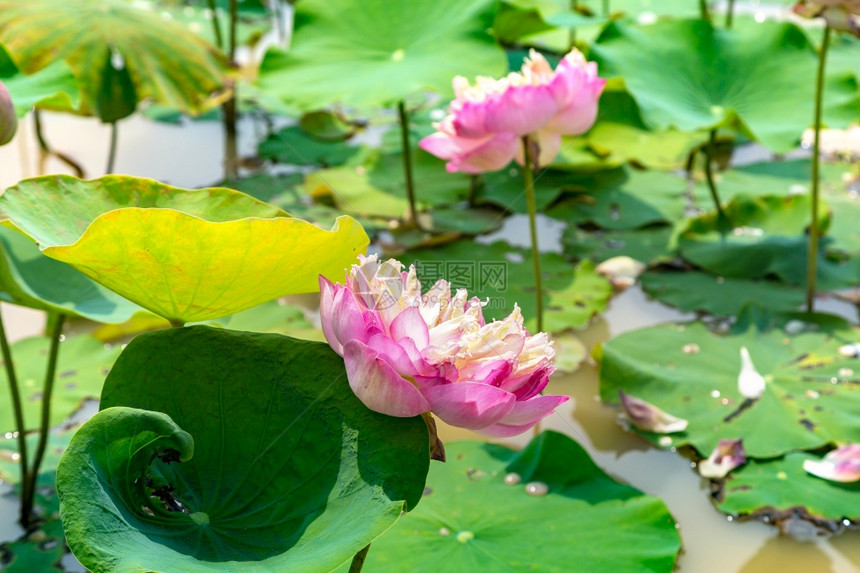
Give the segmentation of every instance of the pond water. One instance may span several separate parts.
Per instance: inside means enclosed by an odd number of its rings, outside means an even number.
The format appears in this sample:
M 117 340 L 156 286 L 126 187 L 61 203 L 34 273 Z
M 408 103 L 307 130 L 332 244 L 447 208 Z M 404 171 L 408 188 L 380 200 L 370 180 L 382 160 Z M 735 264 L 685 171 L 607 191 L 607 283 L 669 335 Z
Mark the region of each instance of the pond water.
M 851 573 L 860 571 L 860 534 L 854 532 L 828 539 L 819 538 L 802 542 L 779 534 L 778 529 L 759 522 L 731 522 L 712 507 L 708 499 L 708 484 L 697 475 L 686 459 L 672 452 L 655 450 L 639 438 L 624 431 L 616 422 L 617 410 L 599 403 L 596 368 L 587 362 L 575 374 L 555 375 L 546 392 L 572 395 L 572 399 L 544 422 L 543 426 L 570 435 L 587 449 L 599 466 L 618 479 L 665 500 L 679 524 L 685 548 L 678 562 L 680 571 L 688 573 L 769 572 L 796 573 Z M 180 186 L 205 186 L 219 179 L 223 137 L 220 124 L 213 122 L 198 122 L 181 127 L 158 124 L 136 116 L 121 123 L 117 172 L 154 178 Z M 609 310 L 586 329 L 578 333 L 587 347 L 629 330 L 690 317 L 649 300 L 635 287 L 612 299 Z M 108 129 L 96 121 L 46 113 L 44 120 L 47 139 L 56 148 L 75 157 L 85 168 L 89 177 L 97 177 L 103 172 L 108 143 Z M 37 175 L 38 152 L 30 123 L 24 122 L 14 143 L 0 149 L 0 189 L 12 185 L 22 178 Z M 42 327 L 41 315 L 25 309 L 4 307 L 3 311 L 14 339 L 39 333 Z M 0 496 L 0 542 L 17 536 L 15 503 L 8 495 Z M 526 239 L 527 227 L 519 218 L 511 218 L 499 236 L 515 241 Z M 253 154 L 258 126 L 249 122 L 241 128 L 240 153 Z M 856 321 L 856 308 L 833 301 L 824 301 L 819 310 L 839 313 Z M 479 437 L 469 432 L 443 426 L 440 431 L 444 440 Z M 561 229 L 544 226 L 543 245 L 551 251 Z M 47 172 L 65 172 L 64 166 L 52 159 L 47 166 Z M 508 443 L 520 446 L 529 440 L 530 432 Z

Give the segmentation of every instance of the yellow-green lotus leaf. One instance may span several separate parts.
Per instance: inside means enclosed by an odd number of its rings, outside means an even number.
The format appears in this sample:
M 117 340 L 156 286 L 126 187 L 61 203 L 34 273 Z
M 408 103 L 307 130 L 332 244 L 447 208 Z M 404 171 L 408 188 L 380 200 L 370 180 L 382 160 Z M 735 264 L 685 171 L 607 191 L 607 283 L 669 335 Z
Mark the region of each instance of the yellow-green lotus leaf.
M 151 180 L 116 175 L 91 181 L 55 176 L 23 181 L 0 196 L 1 223 L 19 230 L 36 241 L 45 255 L 71 265 L 92 279 L 145 308 L 176 323 L 207 320 L 234 313 L 284 295 L 317 291 L 319 273 L 338 281 L 357 255 L 364 252 L 369 240 L 361 226 L 348 216 L 339 217 L 330 232 L 236 191 L 220 188 L 189 190 L 170 187 Z

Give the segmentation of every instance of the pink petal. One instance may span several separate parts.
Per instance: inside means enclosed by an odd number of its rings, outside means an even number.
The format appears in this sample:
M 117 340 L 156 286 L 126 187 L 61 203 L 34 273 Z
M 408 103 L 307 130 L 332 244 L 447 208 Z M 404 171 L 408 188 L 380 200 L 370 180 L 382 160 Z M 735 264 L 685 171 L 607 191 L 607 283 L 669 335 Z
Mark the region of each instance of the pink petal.
M 349 384 L 356 396 L 370 409 L 390 416 L 401 417 L 413 417 L 430 410 L 430 406 L 417 388 L 398 374 L 392 367 L 373 350 L 361 342 L 354 340 L 344 345 L 344 357 Z
M 461 155 L 466 154 L 480 147 L 485 144 L 493 138 L 493 136 L 487 136 L 479 138 L 470 138 L 451 135 L 441 132 L 437 132 L 421 139 L 419 145 L 423 150 L 442 159 L 449 160 Z
M 514 395 L 498 388 L 483 384 L 467 382 L 456 382 L 429 387 L 423 389 L 424 396 L 430 404 L 433 412 L 441 419 L 450 425 L 470 429 L 479 429 L 496 423 L 510 412 L 514 407 L 516 400 Z
M 552 92 L 548 85 L 521 85 L 510 87 L 502 93 L 490 96 L 485 102 L 486 108 L 485 126 L 488 131 L 498 133 L 511 133 L 518 136 L 526 135 L 536 131 L 545 125 L 559 110 Z
M 332 326 L 332 316 L 334 300 L 335 286 L 332 282 L 322 275 L 319 275 L 320 297 L 320 321 L 322 330 L 327 341 L 335 352 L 342 356 L 343 354 L 343 346 L 335 335 Z
M 404 338 L 408 338 L 414 341 L 418 349 L 426 347 L 429 343 L 429 331 L 428 326 L 417 307 L 408 307 L 396 316 L 389 326 L 389 330 L 393 339 L 398 340 Z
M 847 483 L 860 481 L 860 442 L 843 446 L 829 452 L 821 461 L 805 460 L 802 468 L 809 473 L 824 479 L 837 482 Z
M 701 476 L 712 479 L 723 479 L 728 473 L 746 462 L 746 456 L 741 439 L 733 440 L 725 439 L 721 439 L 716 447 L 709 457 L 698 464 L 698 471 Z
M 539 150 L 538 165 L 535 167 L 543 167 L 551 164 L 557 155 L 561 147 L 562 138 L 560 133 L 543 129 L 530 136 L 538 145 Z M 524 158 L 522 146 L 518 146 L 515 158 L 518 164 L 524 165 Z
M 567 401 L 570 397 L 550 395 L 551 396 L 538 396 L 525 401 L 517 402 L 511 412 L 496 424 L 477 430 L 482 434 L 494 437 L 508 437 L 520 434 L 531 428 L 539 421 L 552 413 L 556 407 Z
M 340 285 L 333 284 L 321 275 L 319 281 L 321 292 L 320 309 L 321 325 L 325 338 L 335 352 L 343 356 L 343 344 L 351 340 L 358 340 L 365 341 L 368 337 L 365 314 L 361 311 L 350 290 Z
M 567 135 L 577 135 L 586 132 L 594 123 L 597 116 L 599 97 L 606 80 L 599 79 L 594 83 L 590 84 L 573 96 L 567 106 L 562 109 L 543 127 L 547 130 Z
M 629 395 L 619 389 L 621 405 L 629 421 L 640 430 L 656 433 L 671 433 L 684 431 L 688 425 L 688 421 L 669 414 L 656 406 L 638 398 Z
M 463 101 L 452 104 L 452 110 L 454 113 L 451 124 L 455 134 L 462 137 L 469 138 L 481 138 L 492 134 L 485 128 L 485 123 L 487 108 L 484 102 Z
M 451 158 L 446 167 L 449 172 L 462 172 L 475 174 L 498 170 L 507 166 L 513 159 L 520 144 L 519 138 L 511 133 L 501 133 L 486 140 L 479 146 L 468 152 L 460 154 Z

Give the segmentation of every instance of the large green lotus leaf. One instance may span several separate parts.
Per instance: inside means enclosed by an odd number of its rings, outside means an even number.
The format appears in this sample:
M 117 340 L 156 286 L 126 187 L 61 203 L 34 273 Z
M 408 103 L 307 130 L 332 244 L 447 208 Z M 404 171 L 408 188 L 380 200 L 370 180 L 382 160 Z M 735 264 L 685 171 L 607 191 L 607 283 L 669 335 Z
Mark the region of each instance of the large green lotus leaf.
M 648 295 L 670 305 L 689 312 L 699 312 L 719 316 L 738 316 L 747 305 L 757 305 L 766 310 L 777 313 L 795 310 L 804 303 L 804 291 L 798 287 L 770 280 L 750 280 L 742 278 L 719 277 L 706 273 L 695 271 L 682 272 L 670 271 L 661 272 L 649 271 L 639 277 L 643 288 Z
M 278 333 L 308 340 L 315 340 L 324 341 L 325 339 L 321 330 L 314 327 L 312 323 L 308 321 L 302 309 L 286 303 L 282 300 L 267 302 L 236 314 L 210 321 L 208 324 L 234 330 L 267 333 Z
M 163 18 L 156 12 L 123 0 L 0 0 L 0 39 L 23 73 L 32 74 L 59 60 L 65 61 L 76 77 L 81 98 L 80 112 L 94 114 L 106 121 L 114 121 L 132 113 L 140 100 L 151 99 L 192 115 L 218 103 L 215 94 L 224 90 L 224 64 L 217 50 L 182 25 Z
M 756 197 L 740 195 L 725 206 L 724 211 L 735 227 L 727 233 L 722 233 L 717 215 L 713 213 L 689 220 L 678 234 L 678 247 L 683 258 L 717 275 L 727 277 L 756 279 L 774 275 L 790 284 L 805 284 L 808 241 L 805 233 L 810 217 L 810 197 L 806 195 Z M 858 265 L 856 260 L 835 260 L 819 255 L 818 272 L 820 290 L 850 286 L 857 283 Z M 825 216 L 821 226 L 826 230 L 828 221 Z
M 501 75 L 505 70 L 505 55 L 488 31 L 492 24 L 496 2 L 489 0 L 304 0 L 296 5 L 295 25 L 290 52 L 269 51 L 261 65 L 259 84 L 263 90 L 303 108 L 315 110 L 333 103 L 359 107 L 372 107 L 400 101 L 410 95 L 430 89 L 452 97 L 451 81 L 454 76 Z
M 138 313 L 146 310 L 97 283 L 71 266 L 45 256 L 34 242 L 17 231 L 0 226 L 0 296 L 8 302 L 37 309 L 51 310 L 65 314 L 81 316 L 94 321 L 105 323 L 122 323 Z
M 528 213 L 521 166 L 512 163 L 509 168 L 499 171 L 481 175 L 482 183 L 476 194 L 476 202 L 483 204 L 491 204 L 515 213 Z M 537 210 L 543 210 L 556 201 L 563 191 L 570 178 L 570 172 L 553 169 L 543 169 L 534 177 L 534 187 Z
M 536 314 L 534 278 L 530 251 L 513 247 L 500 240 L 488 245 L 477 244 L 469 240 L 461 240 L 432 248 L 411 250 L 403 259 L 405 263 L 415 264 L 419 279 L 426 290 L 439 279 L 450 281 L 452 289 L 466 288 L 470 295 L 489 301 L 482 311 L 487 320 L 502 319 L 512 312 L 516 303 L 521 309 L 527 327 L 533 331 L 536 324 Z M 576 266 L 555 253 L 543 253 L 541 257 L 544 291 L 544 331 L 553 332 L 585 326 L 594 315 L 604 311 L 612 292 L 609 281 L 594 272 L 594 263 L 586 260 Z
M 573 258 L 588 258 L 598 263 L 610 258 L 618 256 L 627 256 L 647 264 L 657 259 L 669 257 L 669 242 L 673 232 L 673 228 L 667 225 L 647 227 L 633 230 L 621 231 L 598 231 L 592 232 L 586 231 L 574 225 L 569 225 L 562 234 L 562 243 L 565 254 Z
M 860 483 L 838 483 L 825 480 L 807 473 L 803 468 L 804 460 L 819 460 L 820 456 L 804 452 L 791 452 L 780 458 L 764 461 L 754 460 L 730 473 L 715 494 L 715 504 L 719 510 L 731 515 L 748 515 L 767 519 L 769 523 L 788 522 L 799 517 L 835 531 L 844 528 L 843 520 L 847 519 L 856 522 L 860 519 L 860 505 L 856 502 L 860 494 Z
M 106 345 L 90 336 L 73 336 L 60 343 L 58 362 L 51 405 L 50 426 L 55 426 L 79 409 L 84 400 L 98 398 L 103 382 L 119 352 L 118 348 Z M 40 423 L 43 391 L 50 340 L 45 337 L 32 337 L 12 344 L 11 350 L 21 394 L 25 423 L 28 430 L 37 430 Z M 0 402 L 0 433 L 13 432 L 17 430 L 11 402 L 8 396 L 8 384 L 5 368 L 0 373 L 0 386 L 3 398 Z
M 176 322 L 200 321 L 231 314 L 287 294 L 317 291 L 319 273 L 337 279 L 369 242 L 359 224 L 346 216 L 338 219 L 332 231 L 325 231 L 305 221 L 284 216 L 285 212 L 235 191 L 223 188 L 191 190 L 170 187 L 154 181 L 123 176 L 111 176 L 87 182 L 66 176 L 51 176 L 23 181 L 0 196 L 0 212 L 10 223 L 34 239 L 46 255 L 72 265 L 89 277 L 152 312 Z
M 860 442 L 860 383 L 854 369 L 860 372 L 860 361 L 839 355 L 839 347 L 860 339 L 860 331 L 848 329 L 793 334 L 777 329 L 762 332 L 752 328 L 741 334 L 716 335 L 701 323 L 661 325 L 625 333 L 603 344 L 600 356 L 600 392 L 603 400 L 616 404 L 619 390 L 647 401 L 676 416 L 690 421 L 686 431 L 662 440 L 660 435 L 644 432 L 645 437 L 664 447 L 691 444 L 701 455 L 708 456 L 721 439 L 742 439 L 747 455 L 754 458 L 772 458 L 793 450 L 812 449 L 835 443 Z M 747 404 L 738 387 L 742 346 L 747 348 L 756 369 L 765 379 L 765 391 L 759 399 Z
M 597 120 L 593 127 L 583 136 L 591 150 L 610 161 L 621 162 L 633 161 L 652 168 L 661 169 L 678 169 L 684 166 L 690 153 L 707 139 L 707 134 L 702 132 L 687 132 L 670 129 L 650 130 L 643 121 L 641 113 L 634 99 L 626 91 L 614 90 L 605 90 L 601 97 Z
M 394 418 L 375 413 L 363 406 L 348 386 L 342 359 L 323 343 L 301 341 L 273 334 L 255 334 L 196 326 L 141 335 L 129 344 L 110 376 L 102 396 L 102 410 L 77 432 L 58 469 L 57 481 L 68 544 L 81 562 L 96 573 L 111 571 L 327 571 L 335 569 L 388 528 L 420 499 L 429 465 L 429 443 L 425 423 L 419 418 Z
M 32 75 L 25 75 L 21 73 L 4 48 L 0 44 L 0 77 L 10 93 L 17 117 L 22 117 L 37 104 L 41 108 L 59 111 L 74 111 L 79 105 L 80 99 L 76 80 L 68 65 L 61 61 L 55 62 L 42 70 Z
M 653 25 L 639 26 L 617 22 L 610 23 L 592 47 L 590 55 L 598 63 L 602 75 L 623 77 L 626 86 L 640 107 L 645 124 L 657 128 L 676 127 L 684 132 L 718 127 L 730 128 L 755 139 L 774 151 L 786 152 L 797 144 L 804 129 L 811 125 L 814 83 L 817 67 L 817 56 L 803 32 L 791 24 L 767 22 L 759 23 L 740 21 L 730 30 L 716 29 L 703 20 L 657 22 Z M 825 93 L 825 122 L 831 126 L 844 126 L 860 116 L 860 103 L 856 80 L 848 76 L 829 77 Z M 659 61 L 672 62 L 672 66 L 654 66 Z
M 593 223 L 605 229 L 618 230 L 629 230 L 656 223 L 671 222 L 679 219 L 684 215 L 686 186 L 684 179 L 672 173 L 660 171 L 639 171 L 623 168 L 594 172 L 593 174 L 569 175 L 565 188 L 568 193 L 573 192 L 574 196 L 561 202 L 548 211 L 549 216 L 572 223 Z
M 436 572 L 443 562 L 445 571 L 455 572 L 540 570 L 550 572 L 584 571 L 672 571 L 681 544 L 672 516 L 661 500 L 619 483 L 602 471 L 576 442 L 561 434 L 546 430 L 521 451 L 513 451 L 503 446 L 478 442 L 457 442 L 447 445 L 448 462 L 432 465 L 423 502 L 371 546 L 365 568 L 368 573 L 395 571 Z M 548 485 L 548 494 L 539 497 L 527 494 L 524 485 L 532 481 Z M 517 473 L 523 481 L 515 486 L 504 483 L 507 473 Z

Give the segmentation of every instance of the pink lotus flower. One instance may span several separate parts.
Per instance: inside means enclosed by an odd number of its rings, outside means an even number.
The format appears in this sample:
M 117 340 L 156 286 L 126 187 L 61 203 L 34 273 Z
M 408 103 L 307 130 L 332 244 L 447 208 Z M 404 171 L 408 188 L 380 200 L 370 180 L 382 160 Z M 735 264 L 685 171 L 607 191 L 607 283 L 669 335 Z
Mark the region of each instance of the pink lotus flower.
M 808 473 L 827 480 L 845 483 L 860 482 L 860 443 L 855 443 L 842 446 L 827 453 L 821 461 L 805 460 L 802 468 Z
M 448 161 L 446 168 L 452 172 L 478 173 L 502 169 L 513 159 L 524 164 L 521 138 L 526 135 L 539 146 L 538 165 L 548 165 L 558 153 L 562 135 L 577 135 L 585 132 L 593 125 L 597 112 L 597 103 L 606 81 L 598 78 L 596 64 L 585 60 L 581 53 L 574 49 L 565 56 L 554 71 L 542 55 L 532 49 L 519 74 L 515 72 L 499 80 L 478 76 L 474 87 L 462 76 L 454 77 L 453 84 L 456 98 L 450 105 L 450 115 L 433 126 L 439 131 L 421 140 L 420 146 L 430 153 Z
M 553 371 L 554 349 L 545 332 L 529 336 L 518 307 L 504 320 L 485 323 L 481 302 L 476 298 L 469 299 L 465 289 L 459 289 L 452 298 L 449 283 L 443 280 L 437 282 L 424 295 L 413 265 L 406 273 L 401 263 L 393 259 L 380 263 L 375 256 L 361 257 L 348 274 L 345 285 L 335 284 L 321 276 L 321 322 L 326 339 L 334 350 L 344 357 L 349 382 L 353 391 L 368 408 L 391 416 L 410 417 L 431 411 L 448 424 L 473 430 L 492 436 L 510 436 L 525 432 L 569 397 L 540 395 Z
M 792 8 L 795 13 L 806 18 L 822 17 L 834 29 L 848 32 L 860 38 L 860 0 L 801 0 Z
M 5 86 L 0 81 L 0 146 L 4 145 L 12 139 L 16 131 L 17 125 L 17 119 L 10 94 Z

